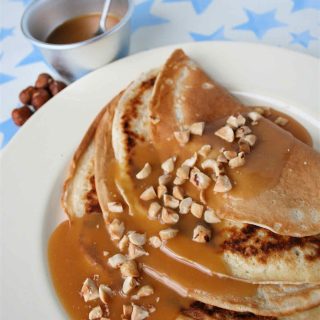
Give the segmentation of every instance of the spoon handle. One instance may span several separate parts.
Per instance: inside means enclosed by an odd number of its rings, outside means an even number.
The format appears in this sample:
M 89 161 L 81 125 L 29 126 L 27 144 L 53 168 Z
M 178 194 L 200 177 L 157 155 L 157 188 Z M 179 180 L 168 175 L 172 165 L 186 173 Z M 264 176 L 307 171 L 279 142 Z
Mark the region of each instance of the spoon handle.
M 104 6 L 102 11 L 99 24 L 101 29 L 105 31 L 106 29 L 106 19 L 109 11 L 110 3 L 111 5 L 111 0 L 105 0 Z

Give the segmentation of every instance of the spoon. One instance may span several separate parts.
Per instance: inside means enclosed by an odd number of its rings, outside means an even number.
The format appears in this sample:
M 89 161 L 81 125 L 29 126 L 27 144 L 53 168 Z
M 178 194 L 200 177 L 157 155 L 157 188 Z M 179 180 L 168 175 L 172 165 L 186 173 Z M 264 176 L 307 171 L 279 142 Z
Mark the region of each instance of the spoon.
M 99 23 L 99 27 L 95 34 L 95 36 L 99 35 L 105 32 L 106 32 L 106 21 L 108 14 L 111 2 L 111 0 L 105 0 L 103 9 L 101 15 Z

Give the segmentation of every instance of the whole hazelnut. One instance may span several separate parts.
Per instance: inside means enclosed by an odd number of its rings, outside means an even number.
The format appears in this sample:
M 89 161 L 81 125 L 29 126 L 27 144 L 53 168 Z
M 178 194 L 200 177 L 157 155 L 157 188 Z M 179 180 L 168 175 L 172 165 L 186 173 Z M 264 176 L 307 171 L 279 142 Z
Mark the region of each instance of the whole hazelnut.
M 36 89 L 36 90 L 32 96 L 31 105 L 37 110 L 45 103 L 51 98 L 51 96 L 49 92 L 45 89 Z
M 50 84 L 53 80 L 53 79 L 50 75 L 46 73 L 43 73 L 39 75 L 35 83 L 35 87 L 38 88 L 48 88 Z
M 29 106 L 22 106 L 22 107 L 14 109 L 13 109 L 11 114 L 13 122 L 18 126 L 22 126 L 32 115 L 32 111 L 27 107 Z
M 60 92 L 62 90 L 67 86 L 64 82 L 60 81 L 54 81 L 49 85 L 49 89 L 51 93 L 53 96 Z
M 21 91 L 19 95 L 19 97 L 20 101 L 24 104 L 30 104 L 32 96 L 36 89 L 33 87 L 32 86 L 28 86 L 28 87 Z

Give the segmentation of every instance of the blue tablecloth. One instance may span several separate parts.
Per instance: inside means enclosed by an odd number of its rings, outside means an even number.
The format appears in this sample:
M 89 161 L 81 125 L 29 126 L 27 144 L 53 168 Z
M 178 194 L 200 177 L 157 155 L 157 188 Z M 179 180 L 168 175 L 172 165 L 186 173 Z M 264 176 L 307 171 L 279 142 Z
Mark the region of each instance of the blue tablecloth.
M 132 22 L 131 53 L 169 44 L 193 41 L 213 41 L 217 40 L 261 42 L 300 51 L 320 58 L 320 0 L 136 0 Z M 23 37 L 19 26 L 21 17 L 25 7 L 32 1 L 29 0 L 0 0 L 0 135 L 0 149 L 5 146 L 19 129 L 11 120 L 11 110 L 21 105 L 18 100 L 18 95 L 21 90 L 34 82 L 39 73 L 44 72 L 55 74 L 44 62 L 40 52 Z

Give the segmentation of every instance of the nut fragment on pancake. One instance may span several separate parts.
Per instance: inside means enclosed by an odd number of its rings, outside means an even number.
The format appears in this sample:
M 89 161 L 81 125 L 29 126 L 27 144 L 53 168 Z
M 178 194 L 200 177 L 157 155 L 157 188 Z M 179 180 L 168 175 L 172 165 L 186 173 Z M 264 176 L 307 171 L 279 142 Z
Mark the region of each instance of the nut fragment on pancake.
M 153 187 L 154 186 L 152 186 L 148 187 L 140 196 L 140 199 L 146 201 L 152 200 L 156 198 L 157 196 L 155 191 Z
M 129 240 L 127 235 L 124 235 L 120 240 L 118 244 L 118 249 L 119 247 L 120 252 L 124 252 L 126 248 L 127 248 L 129 244 Z
M 129 276 L 130 277 L 125 278 L 122 288 L 122 292 L 126 295 L 132 291 L 135 288 L 139 285 L 138 281 L 133 277 Z
M 206 174 L 202 173 L 199 169 L 195 168 L 192 168 L 190 175 L 190 182 L 199 189 L 202 190 L 206 189 L 210 186 L 211 182 L 211 180 Z
M 176 176 L 182 179 L 189 179 L 190 167 L 186 165 L 183 165 L 177 169 Z
M 192 240 L 196 242 L 203 243 L 209 242 L 211 239 L 211 230 L 201 225 L 197 225 L 199 226 L 196 226 L 193 232 L 193 236 Z
M 164 204 L 166 207 L 174 209 L 179 207 L 179 200 L 170 195 L 166 194 L 163 196 L 163 200 Z
M 198 154 L 202 156 L 203 157 L 207 157 L 209 154 L 211 150 L 212 149 L 210 145 L 206 144 L 208 145 L 204 145 L 199 149 Z
M 172 157 L 168 159 L 161 164 L 161 167 L 165 173 L 170 173 L 174 171 L 175 161 L 176 161 L 176 157 Z
M 187 214 L 189 212 L 193 201 L 191 197 L 186 197 L 188 198 L 185 198 L 180 202 L 179 209 L 180 214 Z
M 253 121 L 257 121 L 261 119 L 262 117 L 263 116 L 259 113 L 255 111 L 250 112 L 248 113 L 248 117 Z
M 241 138 L 248 134 L 252 132 L 252 130 L 247 126 L 242 126 L 236 130 L 236 138 Z
M 148 252 L 145 251 L 143 247 L 134 245 L 135 244 L 129 243 L 128 250 L 128 258 L 131 259 L 135 259 L 145 255 L 149 255 Z
M 91 301 L 99 298 L 99 294 L 98 289 L 95 283 L 92 279 L 88 278 L 84 281 L 84 282 L 80 293 L 83 298 L 85 302 Z
M 230 126 L 231 128 L 235 129 L 245 124 L 246 120 L 242 115 L 238 115 L 237 117 L 233 115 L 231 116 L 229 116 L 226 122 L 226 124 Z
M 165 175 L 161 175 L 158 179 L 159 186 L 160 185 L 166 185 L 171 181 L 172 177 L 170 174 L 163 174 Z
M 222 163 L 228 163 L 228 159 L 222 154 L 219 154 L 217 158 L 217 162 Z
M 108 202 L 108 210 L 111 212 L 115 213 L 119 213 L 123 212 L 123 207 L 121 203 L 117 202 Z
M 133 260 L 127 260 L 129 261 L 125 261 L 120 267 L 121 276 L 124 278 L 129 277 L 139 277 L 139 271 L 136 262 Z
M 111 288 L 108 286 L 104 284 L 101 284 L 99 287 L 99 297 L 102 303 L 107 304 L 111 297 L 113 293 Z
M 142 297 L 146 297 L 151 295 L 154 294 L 154 288 L 153 290 L 152 286 L 148 285 L 145 285 L 141 287 L 138 291 L 136 295 L 140 298 Z
M 89 320 L 101 319 L 100 318 L 102 317 L 103 313 L 102 308 L 99 306 L 94 307 L 91 311 L 90 311 L 88 316 Z
M 202 136 L 203 134 L 204 129 L 205 125 L 205 122 L 198 122 L 191 124 L 190 129 L 191 134 L 196 135 Z
M 122 317 L 125 319 L 129 319 L 130 315 L 131 316 L 133 308 L 131 305 L 123 305 Z
M 223 150 L 223 155 L 228 159 L 226 160 L 230 160 L 236 157 L 237 157 L 237 152 L 233 150 L 225 150 L 224 152 Z
M 162 242 L 158 236 L 153 236 L 149 238 L 149 244 L 154 248 L 159 248 L 161 246 Z
M 173 189 L 172 193 L 175 198 L 179 200 L 183 200 L 184 196 L 185 192 L 184 194 L 184 189 L 182 187 L 178 186 L 174 186 Z
M 276 124 L 281 126 L 285 126 L 288 122 L 288 119 L 284 118 L 280 116 L 276 118 L 274 122 Z
M 173 211 L 167 208 L 162 208 L 161 215 L 161 222 L 167 224 L 176 224 L 179 220 L 179 215 Z
M 178 233 L 178 230 L 173 228 L 170 228 L 162 230 L 159 232 L 160 239 L 164 241 L 167 240 L 174 238 Z
M 190 130 L 185 130 L 181 131 L 176 131 L 174 132 L 174 136 L 180 145 L 184 146 L 185 145 L 189 142 L 190 138 Z
M 131 243 L 138 246 L 143 246 L 146 242 L 146 233 L 142 234 L 134 231 L 129 233 L 128 236 L 130 243 Z
M 244 152 L 245 154 L 249 154 L 251 151 L 250 145 L 248 143 L 244 142 L 240 142 L 239 145 L 239 150 L 240 152 Z
M 152 169 L 150 164 L 148 163 L 146 163 L 142 169 L 136 174 L 136 178 L 140 180 L 147 178 L 151 173 Z
M 113 219 L 113 220 L 108 226 L 108 231 L 110 235 L 112 241 L 113 240 L 120 240 L 122 237 L 124 233 L 125 229 L 124 223 L 117 219 Z
M 234 141 L 234 133 L 233 129 L 229 126 L 227 125 L 219 129 L 215 132 L 215 135 L 228 142 L 230 142 L 230 143 Z
M 196 152 L 192 155 L 193 156 L 185 160 L 182 164 L 182 166 L 185 166 L 192 167 L 196 164 L 197 158 L 198 156 Z
M 249 134 L 247 135 L 246 135 L 238 141 L 240 142 L 238 143 L 244 142 L 248 143 L 251 147 L 255 145 L 257 138 L 254 134 Z
M 115 269 L 120 267 L 127 259 L 125 256 L 119 253 L 114 255 L 108 259 L 108 263 L 112 268 L 116 268 Z
M 144 309 L 144 308 L 134 304 L 132 304 L 133 309 L 132 312 L 131 316 L 131 320 L 143 320 L 149 317 L 150 314 L 148 310 Z
M 167 187 L 164 185 L 159 185 L 157 188 L 157 195 L 160 200 L 167 192 Z
M 195 202 L 192 202 L 191 208 L 190 210 L 192 215 L 195 216 L 195 217 L 200 219 L 202 216 L 204 208 L 204 206 Z
M 229 163 L 228 163 L 230 168 L 236 168 L 244 165 L 245 163 L 245 156 L 244 152 L 239 152 L 237 156 L 237 157 L 234 158 L 229 161 Z
M 222 175 L 218 176 L 213 190 L 216 192 L 221 192 L 221 193 L 230 191 L 232 189 L 232 185 L 230 180 L 228 176 L 226 175 Z
M 183 179 L 179 177 L 176 177 L 173 182 L 174 185 L 178 185 L 179 186 L 183 184 L 187 181 L 187 179 Z
M 149 207 L 148 212 L 148 218 L 151 220 L 157 220 L 158 218 L 159 213 L 161 209 L 161 205 L 160 204 L 156 202 L 152 202 Z
M 221 222 L 221 221 L 216 215 L 213 209 L 209 208 L 205 210 L 204 215 L 204 221 L 208 223 L 217 223 Z

